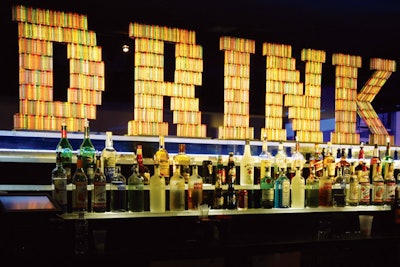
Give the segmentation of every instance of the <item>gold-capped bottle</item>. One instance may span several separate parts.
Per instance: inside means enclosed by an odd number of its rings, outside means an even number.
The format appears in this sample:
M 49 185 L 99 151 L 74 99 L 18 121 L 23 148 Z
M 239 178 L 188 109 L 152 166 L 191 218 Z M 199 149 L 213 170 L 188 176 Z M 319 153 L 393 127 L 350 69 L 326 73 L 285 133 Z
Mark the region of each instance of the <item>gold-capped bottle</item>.
M 190 176 L 190 157 L 187 153 L 186 155 L 186 145 L 184 144 L 179 144 L 178 147 L 178 154 L 175 155 L 173 159 L 175 164 L 174 167 L 174 174 L 175 172 L 175 167 L 176 169 L 179 165 L 180 171 L 180 176 L 181 174 L 184 178 L 186 184 L 187 183 Z
M 165 147 L 165 139 L 163 135 L 159 135 L 159 147 L 155 154 L 154 155 L 154 160 L 158 162 L 159 164 L 160 170 L 160 174 L 165 178 L 166 182 L 166 184 L 169 184 L 170 174 L 169 154 L 166 148 Z

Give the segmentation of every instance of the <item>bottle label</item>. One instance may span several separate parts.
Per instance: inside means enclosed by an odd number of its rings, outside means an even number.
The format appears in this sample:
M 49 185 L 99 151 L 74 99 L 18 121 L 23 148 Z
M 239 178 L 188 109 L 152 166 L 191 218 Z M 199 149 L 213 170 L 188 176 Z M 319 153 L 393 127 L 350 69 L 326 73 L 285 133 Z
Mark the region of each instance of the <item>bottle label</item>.
M 106 205 L 106 183 L 94 183 L 93 192 L 93 206 L 94 208 L 99 207 L 105 207 Z
M 53 178 L 54 190 L 53 198 L 62 206 L 68 205 L 67 204 L 67 179 L 65 178 Z
M 261 189 L 262 193 L 261 197 L 263 201 L 273 201 L 274 199 L 274 191 L 271 187 L 270 189 Z
M 370 184 L 368 183 L 360 183 L 360 203 L 369 203 L 370 201 Z
M 240 179 L 244 179 L 242 181 L 242 184 L 249 185 L 253 185 L 254 183 L 254 165 L 250 164 L 246 164 L 245 166 L 244 164 L 244 172 L 243 170 L 244 177 Z
M 88 196 L 87 187 L 87 183 L 83 182 L 76 182 L 75 185 L 75 196 L 74 200 L 75 202 L 75 206 L 74 206 L 76 210 L 86 210 L 87 208 L 87 194 Z
M 290 182 L 289 180 L 282 182 L 282 206 L 289 206 L 290 204 Z
M 373 202 L 378 203 L 382 203 L 384 198 L 384 183 L 382 182 L 378 182 L 380 183 L 374 183 L 373 186 Z
M 108 182 L 112 182 L 111 181 L 115 174 L 115 166 L 104 166 L 104 174 L 106 178 L 107 183 Z
M 395 182 L 385 183 L 385 190 L 386 194 L 385 201 L 390 202 L 394 201 L 395 199 L 396 188 L 396 184 Z

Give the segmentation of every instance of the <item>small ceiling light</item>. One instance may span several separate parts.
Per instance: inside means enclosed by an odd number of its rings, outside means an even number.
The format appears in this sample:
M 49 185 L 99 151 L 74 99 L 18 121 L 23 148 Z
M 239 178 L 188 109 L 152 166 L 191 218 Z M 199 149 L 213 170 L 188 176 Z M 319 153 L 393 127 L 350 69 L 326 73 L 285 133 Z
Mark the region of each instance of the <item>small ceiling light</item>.
M 129 52 L 129 46 L 127 45 L 123 45 L 122 47 L 122 51 L 125 53 Z

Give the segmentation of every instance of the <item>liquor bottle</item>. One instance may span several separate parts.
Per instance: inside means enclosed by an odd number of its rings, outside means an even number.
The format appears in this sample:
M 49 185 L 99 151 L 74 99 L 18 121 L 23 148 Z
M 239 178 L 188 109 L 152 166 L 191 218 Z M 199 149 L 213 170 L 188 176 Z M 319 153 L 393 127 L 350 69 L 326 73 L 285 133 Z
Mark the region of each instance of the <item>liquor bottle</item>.
M 328 167 L 324 169 L 323 175 L 319 180 L 319 206 L 322 207 L 331 207 L 332 205 L 332 186 L 334 174 L 334 172 L 332 174 L 332 170 L 336 169 L 334 167 L 335 165 L 331 163 Z
M 365 157 L 364 144 L 365 143 L 361 142 L 360 147 L 358 154 L 358 164 L 356 166 L 356 172 L 363 172 L 363 168 L 365 161 Z
M 75 245 L 74 249 L 76 255 L 80 255 L 87 254 L 89 250 L 89 225 L 87 220 L 84 216 L 86 215 L 82 211 L 78 213 L 78 217 L 76 221 L 75 219 L 74 225 L 75 235 L 74 239 Z
M 138 166 L 138 175 L 142 177 L 144 185 L 148 185 L 150 181 L 150 172 L 148 168 L 144 163 L 143 154 L 143 149 L 141 144 L 138 144 L 136 147 L 136 159 Z
M 240 210 L 244 210 L 248 209 L 248 191 L 246 189 L 242 189 L 238 191 L 237 196 L 237 208 Z
M 244 151 L 240 164 L 240 185 L 254 185 L 254 160 L 251 154 L 250 140 L 249 142 L 248 138 L 245 142 Z
M 359 186 L 360 190 L 359 195 L 360 200 L 359 201 L 359 205 L 370 205 L 371 197 L 371 186 L 369 176 L 369 172 L 366 164 L 364 161 L 363 165 L 362 174 L 360 177 L 359 182 Z
M 311 169 L 311 162 L 310 164 L 311 153 L 306 153 L 305 156 L 305 161 L 302 171 L 302 175 L 306 180 L 309 177 Z
M 304 162 L 305 164 L 305 159 L 303 155 L 300 151 L 300 143 L 298 142 L 298 138 L 296 135 L 295 139 L 296 139 L 294 151 L 292 154 L 291 159 L 292 157 L 292 165 L 291 167 L 296 171 L 298 166 L 299 167 L 301 171 L 303 168 Z
M 165 179 L 167 184 L 169 184 L 170 173 L 169 154 L 166 148 L 165 147 L 165 139 L 163 135 L 159 135 L 159 146 L 154 156 L 154 160 L 155 160 L 159 163 L 161 176 L 162 175 Z
M 222 185 L 226 184 L 226 173 L 222 158 L 222 156 L 218 154 L 217 161 L 215 169 L 215 179 L 218 180 L 219 180 L 221 186 Z
M 350 175 L 350 163 L 351 162 L 347 161 L 345 150 L 345 148 L 342 148 L 341 151 L 341 156 L 338 163 L 337 163 L 336 167 L 338 168 L 342 168 L 342 173 L 344 177 L 349 177 Z
M 83 162 L 82 157 L 80 153 L 80 151 L 78 151 L 76 166 L 76 169 L 74 174 L 72 178 L 72 208 L 74 212 L 84 212 L 88 210 L 88 179 L 83 169 Z
M 375 144 L 374 147 L 371 159 L 370 160 L 369 168 L 370 172 L 370 180 L 372 183 L 374 176 L 375 178 L 376 173 L 377 165 L 381 163 L 380 156 L 380 154 L 379 149 L 377 144 Z M 373 197 L 371 193 L 371 198 Z
M 103 150 L 101 155 L 102 161 L 103 172 L 105 176 L 108 183 L 110 183 L 112 179 L 114 176 L 116 167 L 117 159 L 117 152 L 113 145 L 112 133 L 111 131 L 107 131 L 106 133 L 105 146 Z
M 339 167 L 341 168 L 337 168 L 336 176 L 333 181 L 332 186 L 332 205 L 336 207 L 344 207 L 346 203 L 346 179 L 343 175 L 343 167 Z M 326 166 L 332 166 L 332 162 L 331 165 Z
M 274 167 L 274 177 L 276 180 L 279 176 L 280 174 L 280 170 L 283 168 L 285 172 L 287 168 L 287 155 L 285 151 L 284 152 L 284 147 L 282 142 L 279 142 L 278 146 L 278 150 L 274 158 L 275 158 Z
M 62 208 L 63 212 L 67 212 L 68 208 L 67 195 L 67 175 L 66 171 L 63 167 L 62 161 L 61 152 L 57 152 L 56 155 L 56 165 L 54 169 L 52 170 L 51 175 L 52 182 L 53 186 L 52 195 L 53 198 L 59 205 Z
M 290 181 L 288 177 L 287 177 L 285 173 L 285 169 L 283 167 L 280 169 L 280 173 L 278 179 L 276 179 L 274 186 L 274 207 L 277 208 L 289 208 L 290 206 Z
M 393 207 L 395 203 L 396 184 L 396 180 L 394 176 L 394 170 L 393 163 L 387 163 L 386 169 L 386 176 L 384 177 L 385 191 L 384 200 L 384 204 Z
M 261 152 L 258 157 L 259 158 L 260 168 L 260 181 L 263 177 L 267 176 L 266 175 L 265 171 L 267 170 L 266 167 L 270 167 L 271 168 L 274 161 L 274 158 L 268 150 L 268 146 L 267 137 L 265 134 L 262 141 L 262 148 Z
M 394 220 L 397 227 L 400 225 L 400 173 L 399 173 L 396 178 L 397 181 L 396 185 L 395 198 L 395 202 L 393 210 L 394 210 Z
M 128 198 L 128 211 L 135 212 L 140 212 L 144 211 L 144 182 L 142 177 L 138 175 L 138 167 L 136 158 L 135 157 L 134 162 L 132 168 L 132 172 L 130 176 L 129 175 L 127 184 Z
M 327 144 L 327 151 L 323 158 L 323 167 L 327 167 L 329 163 L 335 163 L 335 159 L 333 155 L 332 148 L 332 144 L 333 143 L 329 142 Z
M 261 208 L 266 208 L 268 209 L 273 208 L 274 204 L 274 180 L 271 175 L 271 166 L 266 165 L 264 166 L 265 170 L 263 171 L 264 175 L 261 179 L 260 182 L 261 197 L 260 204 Z
M 80 146 L 80 153 L 82 157 L 83 169 L 86 175 L 94 173 L 95 155 L 96 151 L 95 148 L 92 143 L 90 137 L 90 133 L 89 120 L 85 118 L 84 131 L 84 138 Z M 88 184 L 90 184 L 94 181 L 90 180 L 88 180 Z
M 358 178 L 355 167 L 356 162 L 355 164 L 354 160 L 351 164 L 351 172 L 350 176 L 349 189 L 347 193 L 346 198 L 347 205 L 352 206 L 357 206 L 359 202 L 359 194 L 360 190 L 359 189 L 359 183 Z
M 375 175 L 372 181 L 372 185 L 371 204 L 374 205 L 383 205 L 384 203 L 385 188 L 384 183 L 384 179 L 382 175 L 380 163 L 376 163 L 376 168 Z
M 175 162 L 175 170 L 171 178 L 170 179 L 169 205 L 169 209 L 172 211 L 181 211 L 185 210 L 185 179 L 180 173 L 181 168 L 179 164 Z
M 93 184 L 92 203 L 92 208 L 93 212 L 105 212 L 106 210 L 107 204 L 106 191 L 107 193 L 106 186 L 107 182 L 106 181 L 106 177 L 103 172 L 102 170 L 101 161 L 101 156 L 100 154 L 96 154 L 96 168 L 94 174 Z
M 121 167 L 120 165 L 116 165 L 115 173 L 111 181 L 110 188 L 111 194 L 110 207 L 112 212 L 126 212 L 127 210 L 127 189 L 126 180 L 125 176 L 121 173 Z
M 176 168 L 179 166 L 180 170 L 180 176 L 181 174 L 184 178 L 186 184 L 187 183 L 190 176 L 190 157 L 187 153 L 186 155 L 186 145 L 184 144 L 179 144 L 178 147 L 178 154 L 175 155 L 173 159 L 175 164 L 177 164 L 173 167 Z M 175 170 L 174 168 L 174 172 L 175 174 Z
M 306 179 L 306 207 L 314 208 L 319 207 L 319 181 L 318 177 L 315 176 L 315 169 L 312 165 L 309 175 Z
M 291 207 L 294 208 L 304 208 L 305 206 L 305 180 L 301 175 L 301 171 L 300 166 L 296 166 L 296 173 L 294 177 L 292 178 L 291 183 Z
M 188 200 L 188 209 L 191 210 L 197 210 L 199 205 L 201 205 L 203 201 L 203 179 L 198 173 L 198 167 L 195 163 L 193 164 L 192 165 L 192 174 L 189 178 L 188 183 L 188 194 L 187 192 Z
M 210 185 L 214 184 L 215 176 L 213 164 L 214 163 L 210 160 L 203 160 L 202 165 L 202 173 L 201 175 L 203 179 L 203 184 L 210 184 Z
M 67 127 L 64 121 L 61 125 L 61 137 L 57 145 L 56 149 L 56 153 L 61 153 L 61 159 L 64 170 L 65 169 L 67 177 L 67 184 L 71 184 L 72 182 L 72 165 L 73 149 L 68 139 L 67 134 Z
M 154 167 L 154 174 L 151 176 L 150 181 L 149 198 L 150 202 L 149 204 L 150 208 L 150 212 L 160 213 L 165 212 L 166 208 L 166 187 L 165 178 L 160 174 L 160 170 L 159 163 L 155 160 Z
M 236 166 L 233 152 L 229 152 L 227 167 L 226 176 L 227 174 L 227 179 L 226 179 L 228 184 L 231 183 L 235 184 L 236 180 Z
M 394 162 L 392 155 L 391 157 L 390 148 L 390 139 L 391 138 L 387 137 L 387 143 L 385 152 L 385 156 L 382 159 L 381 164 L 382 172 L 382 176 L 385 178 L 387 175 L 389 168 L 388 168 L 390 163 L 392 166 Z
M 323 158 L 321 153 L 319 149 L 319 144 L 315 143 L 314 148 L 314 152 L 311 157 L 310 160 L 310 165 L 313 166 L 314 166 L 315 174 L 316 177 L 321 178 L 323 175 Z
M 216 209 L 220 209 L 224 208 L 224 196 L 222 186 L 223 175 L 225 178 L 225 171 L 224 167 L 222 163 L 222 157 L 220 154 L 218 157 L 216 169 L 215 183 L 214 187 L 213 204 L 213 208 Z
M 237 200 L 236 191 L 234 187 L 234 183 L 228 181 L 228 187 L 226 192 L 225 199 L 226 209 L 231 209 L 229 210 L 237 209 Z

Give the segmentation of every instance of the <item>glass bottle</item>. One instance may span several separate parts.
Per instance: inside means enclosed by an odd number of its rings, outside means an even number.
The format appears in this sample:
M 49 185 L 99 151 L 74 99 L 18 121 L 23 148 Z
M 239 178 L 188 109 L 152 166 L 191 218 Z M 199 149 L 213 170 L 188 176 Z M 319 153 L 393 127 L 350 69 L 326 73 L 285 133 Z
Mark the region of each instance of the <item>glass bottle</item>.
M 343 175 L 343 167 L 339 167 L 341 168 L 337 168 L 336 176 L 333 181 L 332 186 L 332 205 L 336 207 L 344 207 L 346 203 L 346 179 Z
M 309 175 L 306 179 L 306 207 L 315 208 L 319 207 L 319 181 L 318 177 L 315 176 L 315 169 L 313 166 L 310 168 L 310 172 Z
M 235 160 L 233 152 L 229 152 L 227 167 L 226 176 L 227 174 L 227 179 L 226 179 L 228 184 L 231 183 L 235 184 L 236 180 L 236 167 Z
M 394 176 L 394 170 L 393 163 L 388 162 L 386 168 L 387 168 L 386 172 L 386 176 L 384 178 L 385 189 L 384 204 L 392 207 L 395 203 L 396 184 L 396 180 Z
M 342 168 L 342 173 L 344 177 L 349 177 L 350 175 L 350 163 L 351 162 L 347 161 L 345 150 L 345 148 L 342 148 L 341 151 L 341 156 L 338 163 L 337 163 L 336 167 L 338 168 Z
M 90 175 L 94 172 L 95 156 L 96 151 L 95 148 L 92 143 L 90 137 L 90 133 L 89 120 L 85 118 L 84 131 L 84 138 L 80 146 L 80 153 L 82 157 L 83 169 L 86 175 Z M 89 185 L 93 181 L 88 181 Z
M 292 168 L 296 171 L 298 166 L 302 171 L 305 161 L 305 159 L 303 155 L 300 151 L 300 143 L 298 142 L 298 138 L 296 135 L 295 139 L 296 139 L 294 151 L 292 154 L 291 159 L 292 157 Z
M 377 164 L 380 164 L 381 162 L 380 157 L 380 153 L 379 148 L 377 144 L 375 144 L 373 149 L 372 156 L 370 160 L 369 168 L 370 172 L 370 181 L 372 182 L 376 174 Z M 371 195 L 371 200 L 372 198 L 372 193 Z
M 271 166 L 266 165 L 264 166 L 265 170 L 263 171 L 264 175 L 261 179 L 260 182 L 261 197 L 260 204 L 261 208 L 266 208 L 268 209 L 273 208 L 274 204 L 274 180 L 271 175 Z
M 138 167 L 136 159 L 133 161 L 135 161 L 132 167 L 132 173 L 128 178 L 128 183 L 127 187 L 128 193 L 128 211 L 135 212 L 140 212 L 144 211 L 144 184 L 143 179 L 142 177 L 138 175 Z
M 51 175 L 52 182 L 53 186 L 52 195 L 53 199 L 57 202 L 64 212 L 68 212 L 67 191 L 67 175 L 66 171 L 63 167 L 61 152 L 57 152 L 56 155 L 56 165 L 54 169 L 52 170 Z
M 391 156 L 390 149 L 391 149 L 390 144 L 390 139 L 391 138 L 387 137 L 387 143 L 385 152 L 385 156 L 383 157 L 381 162 L 382 174 L 382 175 L 385 179 L 388 174 L 389 166 L 389 164 L 393 165 L 394 161 L 393 157 Z
M 127 210 L 127 189 L 126 180 L 125 176 L 121 173 L 121 167 L 120 165 L 116 165 L 115 173 L 111 181 L 110 188 L 111 193 L 110 208 L 112 212 L 126 212 Z
M 107 193 L 106 186 L 107 182 L 106 181 L 106 177 L 103 172 L 102 170 L 101 163 L 101 155 L 97 153 L 96 158 L 96 168 L 94 174 L 93 184 L 92 203 L 92 208 L 93 212 L 105 212 L 106 210 L 107 204 L 106 191 Z
M 102 151 L 101 158 L 102 156 L 102 162 L 103 172 L 105 176 L 108 183 L 110 183 L 113 177 L 114 177 L 117 160 L 117 152 L 113 145 L 112 133 L 111 131 L 107 131 L 106 133 L 105 146 L 103 150 Z
M 180 176 L 181 174 L 184 178 L 186 184 L 187 183 L 190 176 L 190 157 L 187 153 L 186 155 L 186 145 L 184 144 L 179 144 L 178 147 L 178 154 L 175 155 L 173 159 L 175 164 L 176 164 L 175 167 L 176 169 L 179 165 L 180 171 Z M 175 174 L 175 169 L 174 172 Z
M 228 182 L 228 187 L 226 193 L 225 199 L 226 209 L 231 209 L 229 210 L 237 209 L 237 199 L 236 192 L 234 187 L 234 183 L 232 182 Z
M 359 183 L 358 178 L 355 167 L 356 167 L 354 160 L 351 164 L 351 172 L 350 176 L 349 189 L 346 196 L 346 200 L 348 205 L 351 206 L 357 206 L 359 202 L 359 191 L 360 193 L 359 187 Z
M 136 147 L 136 159 L 138 166 L 138 175 L 142 177 L 144 185 L 148 185 L 150 181 L 150 172 L 146 165 L 144 164 L 143 153 L 143 149 L 141 144 L 138 144 Z
M 284 147 L 282 142 L 279 142 L 278 146 L 278 150 L 274 158 L 275 159 L 274 166 L 274 177 L 277 179 L 280 174 L 280 170 L 283 168 L 286 172 L 287 164 L 287 155 L 285 151 L 284 152 Z
M 150 202 L 149 207 L 150 205 L 150 212 L 160 213 L 165 212 L 166 208 L 166 187 L 165 178 L 161 175 L 160 170 L 159 163 L 155 160 L 154 167 L 154 174 L 151 176 L 150 181 L 149 198 Z
M 371 204 L 374 205 L 383 205 L 384 203 L 384 198 L 385 190 L 384 179 L 382 175 L 380 163 L 377 163 L 376 166 L 375 176 L 373 177 L 372 184 Z
M 169 200 L 170 210 L 173 211 L 181 211 L 185 210 L 185 179 L 180 173 L 181 168 L 179 164 L 175 163 L 176 168 L 171 178 L 170 177 L 170 182 L 169 187 L 170 185 Z
M 363 171 L 363 167 L 365 162 L 365 157 L 364 144 L 365 143 L 361 142 L 359 151 L 358 156 L 358 164 L 356 166 L 356 172 L 361 172 Z
M 311 157 L 310 160 L 310 165 L 313 166 L 314 166 L 315 174 L 316 177 L 321 178 L 323 175 L 323 157 L 319 149 L 319 145 L 320 144 L 316 143 L 314 145 L 314 152 Z
M 276 179 L 274 186 L 274 207 L 277 208 L 289 208 L 290 206 L 290 181 L 288 177 L 287 177 L 285 173 L 285 169 L 283 167 L 280 169 L 280 173 L 278 179 Z
M 332 144 L 333 143 L 329 142 L 327 144 L 327 151 L 323 158 L 323 167 L 327 167 L 329 163 L 335 163 L 335 159 L 333 155 Z
M 188 209 L 191 210 L 197 210 L 199 205 L 201 205 L 203 201 L 203 178 L 198 173 L 198 167 L 194 162 L 192 165 L 192 174 L 189 178 L 188 183 L 188 190 L 187 194 L 188 198 Z
M 165 147 L 165 139 L 163 135 L 159 135 L 159 146 L 154 156 L 154 159 L 159 163 L 161 176 L 162 175 L 165 179 L 167 184 L 169 184 L 170 173 L 169 154 L 166 148 Z
M 215 179 L 214 175 L 215 176 L 213 164 L 214 163 L 210 160 L 203 160 L 202 165 L 202 173 L 201 175 L 203 179 L 203 184 L 210 184 L 210 185 L 214 184 Z
M 260 166 L 260 181 L 263 177 L 267 176 L 266 175 L 265 171 L 268 170 L 264 167 L 272 167 L 273 161 L 274 163 L 274 158 L 268 150 L 268 146 L 267 137 L 268 136 L 264 135 L 262 143 L 262 148 L 261 152 L 258 157 L 259 158 Z
M 76 166 L 76 169 L 72 179 L 72 207 L 74 212 L 84 212 L 88 210 L 88 179 L 83 169 L 83 162 L 82 157 L 80 153 L 80 151 L 78 151 Z
M 319 206 L 322 207 L 331 207 L 332 205 L 332 186 L 333 182 L 334 172 L 332 174 L 332 169 L 334 170 L 335 169 L 335 165 L 331 163 L 329 167 L 329 164 L 324 170 L 323 175 L 319 180 Z
M 311 169 L 311 162 L 310 164 L 311 153 L 306 153 L 305 156 L 305 161 L 304 165 L 302 169 L 302 175 L 306 180 L 309 177 Z
M 67 177 L 67 184 L 73 183 L 72 182 L 72 165 L 73 149 L 71 145 L 67 136 L 67 127 L 65 122 L 62 122 L 61 127 L 61 137 L 57 145 L 56 149 L 56 153 L 60 153 L 62 164 L 64 169 L 65 169 Z
M 360 176 L 359 183 L 359 191 L 360 189 L 359 196 L 360 200 L 359 201 L 359 205 L 370 205 L 371 195 L 371 186 L 369 177 L 369 173 L 368 168 L 365 162 L 363 164 L 362 175 Z
M 225 171 L 224 167 L 222 163 L 222 157 L 220 154 L 218 157 L 216 169 L 215 183 L 214 187 L 213 204 L 213 208 L 216 209 L 220 209 L 224 208 L 224 196 L 222 186 L 225 175 Z
M 304 208 L 305 206 L 305 180 L 301 175 L 301 171 L 300 166 L 296 166 L 296 173 L 294 177 L 292 178 L 291 183 L 291 207 L 294 208 Z
M 245 142 L 244 151 L 240 164 L 240 185 L 254 185 L 254 160 L 251 154 L 250 140 L 249 142 L 248 138 Z

